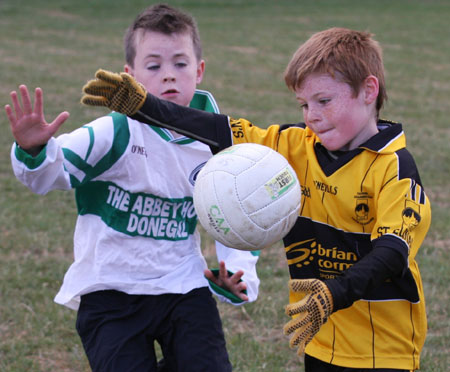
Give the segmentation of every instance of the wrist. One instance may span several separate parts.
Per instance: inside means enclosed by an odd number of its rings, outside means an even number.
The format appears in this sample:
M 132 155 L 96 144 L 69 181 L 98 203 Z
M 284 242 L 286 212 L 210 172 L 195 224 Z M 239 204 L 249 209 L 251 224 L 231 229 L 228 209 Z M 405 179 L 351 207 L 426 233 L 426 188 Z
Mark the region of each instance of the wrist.
M 27 148 L 22 146 L 16 142 L 18 148 L 19 148 L 25 152 L 29 155 L 33 157 L 35 157 L 40 154 L 40 153 L 45 146 L 46 145 L 40 145 Z
M 27 168 L 32 169 L 36 169 L 45 161 L 46 157 L 46 146 L 42 146 L 41 151 L 34 155 L 30 154 L 24 149 L 19 146 L 16 141 L 15 148 L 14 152 L 15 156 L 18 161 L 23 163 Z
M 229 288 L 222 286 L 221 286 L 217 284 L 213 281 L 206 277 L 208 281 L 210 288 L 217 294 L 224 297 L 230 301 L 232 303 L 237 305 L 245 302 L 245 301 L 238 297 L 238 296 L 231 292 Z M 219 269 L 210 269 L 210 270 L 216 278 L 219 276 Z M 232 276 L 234 272 L 227 270 L 228 276 Z M 244 290 L 241 292 L 247 295 L 247 290 Z M 239 282 L 242 282 L 242 279 L 240 279 Z
M 327 317 L 333 313 L 334 311 L 334 299 L 332 294 L 329 288 L 325 282 L 323 282 L 323 289 L 322 289 L 324 293 L 327 308 Z

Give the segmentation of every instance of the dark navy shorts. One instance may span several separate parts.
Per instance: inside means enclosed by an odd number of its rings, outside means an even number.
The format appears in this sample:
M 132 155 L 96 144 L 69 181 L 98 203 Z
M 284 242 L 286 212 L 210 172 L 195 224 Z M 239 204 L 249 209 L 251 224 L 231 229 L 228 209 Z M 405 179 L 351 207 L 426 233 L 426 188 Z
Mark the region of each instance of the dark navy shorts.
M 154 346 L 155 341 L 160 344 L 164 359 L 164 371 L 179 372 L 201 372 L 228 372 L 232 370 L 227 351 L 222 325 L 216 303 L 207 287 L 193 290 L 186 294 L 142 295 L 131 295 L 112 290 L 98 291 L 81 296 L 81 302 L 77 318 L 76 327 L 93 372 L 150 372 L 158 370 Z
M 321 361 L 305 353 L 305 372 L 370 372 L 408 372 L 407 370 L 395 369 L 370 369 L 350 368 L 337 366 Z

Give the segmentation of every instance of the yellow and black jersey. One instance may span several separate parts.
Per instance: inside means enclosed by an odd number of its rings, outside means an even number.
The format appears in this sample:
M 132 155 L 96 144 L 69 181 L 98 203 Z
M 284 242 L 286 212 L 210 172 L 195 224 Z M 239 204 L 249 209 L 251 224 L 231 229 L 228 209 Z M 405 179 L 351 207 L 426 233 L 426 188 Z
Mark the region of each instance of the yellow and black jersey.
M 415 256 L 429 228 L 431 217 L 430 204 L 425 194 L 413 159 L 405 147 L 405 137 L 400 124 L 379 121 L 380 132 L 358 148 L 348 152 L 336 154 L 327 151 L 313 132 L 303 125 L 281 126 L 275 125 L 263 130 L 242 119 L 230 121 L 234 143 L 255 142 L 271 147 L 285 156 L 296 171 L 302 188 L 302 204 L 298 220 L 284 241 L 291 278 L 320 278 L 329 286 L 338 309 L 306 348 L 306 353 L 329 363 L 356 368 L 390 368 L 415 369 L 419 367 L 419 354 L 424 342 L 426 333 L 426 318 L 422 284 Z M 388 278 L 375 287 L 369 281 L 378 274 L 372 271 L 379 260 L 386 260 L 387 265 L 399 262 L 393 270 L 398 275 Z M 301 299 L 291 292 L 291 302 Z M 360 260 L 362 265 L 351 270 Z M 363 261 L 366 256 L 372 260 Z
M 293 125 L 273 125 L 264 130 L 243 119 L 235 120 L 223 115 L 207 114 L 167 103 L 148 95 L 147 100 L 138 116 L 139 120 L 172 128 L 209 144 L 213 152 L 234 144 L 251 142 L 269 146 L 285 156 L 296 171 L 302 190 L 302 203 L 297 223 L 283 240 L 291 278 L 317 278 L 325 281 L 333 296 L 334 312 L 306 348 L 306 353 L 331 364 L 356 368 L 392 368 L 413 370 L 419 368 L 419 356 L 425 339 L 427 326 L 422 282 L 415 256 L 429 228 L 431 217 L 430 203 L 424 192 L 414 160 L 406 148 L 406 142 L 401 124 L 384 121 L 378 123 L 379 133 L 357 148 L 347 152 L 330 152 L 322 146 L 318 137 L 302 123 Z M 290 293 L 290 302 L 298 301 L 302 296 Z

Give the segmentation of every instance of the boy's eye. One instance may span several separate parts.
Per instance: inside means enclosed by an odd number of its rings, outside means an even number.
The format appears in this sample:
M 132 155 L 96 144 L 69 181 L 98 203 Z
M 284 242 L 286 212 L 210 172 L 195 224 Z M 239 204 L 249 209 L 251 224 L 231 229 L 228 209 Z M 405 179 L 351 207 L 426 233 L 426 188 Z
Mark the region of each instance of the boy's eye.
M 320 98 L 319 103 L 323 105 L 328 103 L 329 101 L 330 103 L 330 99 L 326 98 L 322 99 L 321 100 Z
M 187 63 L 185 62 L 177 62 L 176 61 L 175 66 L 180 68 L 188 66 L 187 65 Z
M 158 70 L 160 67 L 160 65 L 156 64 L 154 65 L 148 65 L 147 68 L 149 70 Z

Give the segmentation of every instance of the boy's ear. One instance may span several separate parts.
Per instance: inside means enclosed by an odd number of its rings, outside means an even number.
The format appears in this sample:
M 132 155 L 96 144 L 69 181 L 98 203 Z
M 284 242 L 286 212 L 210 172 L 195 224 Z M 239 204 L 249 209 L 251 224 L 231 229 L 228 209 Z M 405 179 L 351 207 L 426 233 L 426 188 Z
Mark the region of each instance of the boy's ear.
M 376 101 L 379 93 L 379 85 L 378 78 L 373 75 L 369 75 L 364 81 L 363 83 L 364 97 L 367 104 L 370 104 Z
M 203 78 L 204 73 L 205 69 L 205 62 L 206 61 L 202 60 L 198 63 L 197 68 L 197 76 L 196 83 L 199 84 L 200 84 Z
M 125 72 L 134 77 L 133 69 L 127 64 L 125 64 L 124 67 L 124 72 Z

